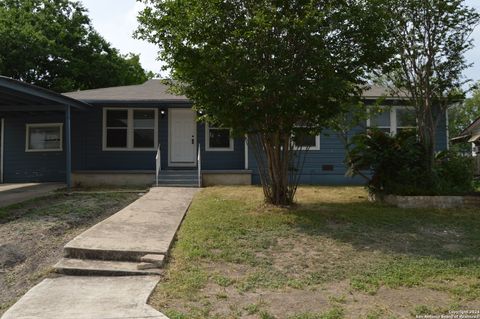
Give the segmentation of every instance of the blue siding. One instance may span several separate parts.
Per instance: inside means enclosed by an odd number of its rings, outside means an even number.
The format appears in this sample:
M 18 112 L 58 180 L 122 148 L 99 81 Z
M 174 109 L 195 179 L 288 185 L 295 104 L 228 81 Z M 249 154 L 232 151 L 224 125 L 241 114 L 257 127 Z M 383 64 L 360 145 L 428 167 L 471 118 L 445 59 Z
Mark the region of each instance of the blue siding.
M 335 133 L 331 131 L 326 131 L 320 135 L 320 150 L 310 150 L 306 156 L 305 163 L 300 175 L 300 184 L 340 185 L 360 185 L 365 184 L 365 180 L 358 176 L 353 178 L 345 176 L 347 168 L 344 162 L 345 156 L 345 150 L 341 141 Z M 446 150 L 448 145 L 447 136 L 447 125 L 445 117 L 442 118 L 437 129 L 436 144 L 437 151 Z M 249 161 L 250 167 L 254 172 L 252 178 L 254 184 L 260 183 L 256 161 L 253 152 L 250 147 L 249 156 Z M 349 137 L 359 133 L 363 130 L 360 126 L 350 131 Z M 333 171 L 322 171 L 322 165 L 333 165 Z
M 64 112 L 39 113 L 14 113 L 5 115 L 4 176 L 5 182 L 56 182 L 65 181 L 65 152 L 25 152 L 25 128 L 27 123 L 64 123 Z M 86 112 L 72 112 L 72 166 L 74 171 L 89 170 L 155 170 L 155 151 L 102 151 L 102 126 L 103 116 L 102 107 L 98 105 L 97 109 Z M 345 176 L 346 168 L 344 163 L 345 151 L 342 144 L 334 132 L 328 131 L 322 134 L 320 140 L 320 151 L 310 151 L 307 155 L 300 181 L 303 184 L 363 184 L 364 180 L 358 177 L 353 179 Z M 197 124 L 197 141 L 201 144 L 202 154 L 202 168 L 206 170 L 244 170 L 244 138 L 234 138 L 234 151 L 211 152 L 205 150 L 205 126 L 202 122 Z M 163 117 L 159 115 L 159 142 L 162 147 L 162 168 L 168 168 L 168 114 Z M 447 140 L 446 121 L 443 117 L 437 135 L 437 150 L 443 150 L 447 148 Z M 256 185 L 260 182 L 253 152 L 250 148 L 249 155 L 249 169 L 254 170 L 253 181 Z M 168 110 L 168 108 L 185 106 L 165 105 L 161 106 L 155 105 L 160 109 Z M 325 165 L 333 166 L 333 171 L 325 171 L 321 167 Z M 361 128 L 351 131 L 351 135 L 359 132 Z M 141 107 L 152 107 L 144 105 Z
M 64 113 L 38 113 L 34 114 L 24 113 L 13 113 L 15 114 L 3 116 L 5 120 L 4 137 L 4 182 L 8 183 L 25 182 L 61 182 L 65 181 L 65 166 L 66 160 L 64 151 L 54 152 L 26 152 L 26 124 L 43 123 L 64 123 Z
M 72 126 L 72 142 L 73 146 L 72 153 L 72 166 L 74 171 L 79 170 L 155 170 L 155 151 L 102 151 L 102 132 L 103 110 L 100 108 L 96 110 L 74 114 Z
M 79 113 L 73 121 L 72 129 L 73 131 L 73 170 L 155 170 L 155 151 L 102 151 L 102 132 L 103 110 L 100 108 L 97 110 L 89 112 Z M 210 170 L 244 169 L 244 138 L 234 140 L 234 151 L 218 152 L 210 152 L 205 150 L 205 126 L 202 122 L 197 124 L 197 142 L 201 144 L 203 169 Z M 159 134 L 158 139 L 161 146 L 161 160 L 163 168 L 168 168 L 168 113 L 164 116 L 159 116 Z M 168 107 L 161 107 L 163 109 L 168 111 Z
M 206 136 L 205 131 L 205 124 L 200 123 L 197 127 L 198 141 L 201 145 L 202 153 L 202 169 L 209 170 L 240 170 L 245 168 L 245 153 L 244 155 L 245 147 L 244 138 L 234 138 L 234 147 L 233 151 L 206 151 L 206 147 L 205 140 Z

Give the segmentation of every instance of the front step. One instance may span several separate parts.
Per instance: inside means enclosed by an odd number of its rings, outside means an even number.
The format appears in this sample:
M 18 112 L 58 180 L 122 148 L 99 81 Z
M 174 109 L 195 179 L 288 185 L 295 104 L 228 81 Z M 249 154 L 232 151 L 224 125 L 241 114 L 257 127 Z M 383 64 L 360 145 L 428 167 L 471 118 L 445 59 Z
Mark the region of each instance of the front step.
M 106 261 L 100 260 L 84 260 L 78 259 L 62 258 L 54 267 L 56 272 L 68 275 L 83 276 L 124 276 L 147 275 L 160 275 L 164 272 L 160 269 L 139 269 L 136 267 L 140 264 L 136 262 Z
M 198 176 L 198 172 L 194 170 L 166 170 L 160 172 L 158 181 L 160 186 L 183 187 L 198 187 L 199 185 Z
M 139 262 L 143 256 L 149 254 L 149 252 L 133 251 L 102 250 L 100 249 L 89 249 L 77 247 L 68 243 L 64 248 L 64 257 L 72 259 L 84 259 L 116 261 L 122 261 Z

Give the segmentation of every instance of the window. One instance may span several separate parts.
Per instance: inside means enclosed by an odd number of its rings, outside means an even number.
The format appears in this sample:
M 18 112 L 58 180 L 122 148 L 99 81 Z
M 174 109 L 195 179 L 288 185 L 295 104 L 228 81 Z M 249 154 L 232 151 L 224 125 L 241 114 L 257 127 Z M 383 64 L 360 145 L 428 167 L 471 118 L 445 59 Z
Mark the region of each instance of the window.
M 158 109 L 109 108 L 104 108 L 103 150 L 155 150 L 158 142 Z
M 234 142 L 231 136 L 231 131 L 229 128 L 217 127 L 212 127 L 207 122 L 206 127 L 206 151 L 234 151 Z
M 414 130 L 416 127 L 416 118 L 415 113 L 413 109 L 409 107 L 404 107 L 396 106 L 398 107 L 393 107 L 386 110 L 381 113 L 374 116 L 367 121 L 367 127 L 374 127 L 386 133 L 395 134 L 401 131 L 410 130 Z
M 63 123 L 52 123 L 48 124 L 26 124 L 26 151 L 29 152 L 56 151 L 62 151 L 63 139 Z
M 416 115 L 414 110 L 415 109 L 403 107 L 405 108 L 397 108 L 396 111 L 396 125 L 397 133 L 401 131 L 410 131 L 414 130 L 417 126 L 416 121 Z
M 298 130 L 292 137 L 293 142 L 295 146 L 305 150 L 307 149 L 312 150 L 320 150 L 320 135 L 314 135 L 309 133 L 304 130 Z
M 391 111 L 389 110 L 385 110 L 385 111 L 381 113 L 376 115 L 370 119 L 370 123 L 367 125 L 370 127 L 374 127 L 386 133 L 390 133 L 391 131 Z

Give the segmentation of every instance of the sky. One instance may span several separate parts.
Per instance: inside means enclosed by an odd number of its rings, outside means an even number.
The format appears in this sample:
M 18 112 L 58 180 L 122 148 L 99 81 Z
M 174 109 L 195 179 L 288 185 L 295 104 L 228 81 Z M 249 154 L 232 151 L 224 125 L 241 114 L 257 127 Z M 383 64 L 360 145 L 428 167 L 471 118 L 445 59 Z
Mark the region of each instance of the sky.
M 143 5 L 135 0 L 80 0 L 89 11 L 89 15 L 96 30 L 109 42 L 123 53 L 133 53 L 140 54 L 140 60 L 144 68 L 155 73 L 160 73 L 162 63 L 157 60 L 157 46 L 144 41 L 133 39 L 133 33 L 138 25 L 136 17 L 138 12 L 143 8 Z M 466 54 L 467 59 L 470 63 L 474 63 L 474 66 L 465 72 L 465 77 L 476 81 L 480 81 L 480 26 L 478 26 L 472 36 L 474 40 L 475 48 Z M 466 5 L 476 8 L 480 13 L 480 0 L 465 0 Z

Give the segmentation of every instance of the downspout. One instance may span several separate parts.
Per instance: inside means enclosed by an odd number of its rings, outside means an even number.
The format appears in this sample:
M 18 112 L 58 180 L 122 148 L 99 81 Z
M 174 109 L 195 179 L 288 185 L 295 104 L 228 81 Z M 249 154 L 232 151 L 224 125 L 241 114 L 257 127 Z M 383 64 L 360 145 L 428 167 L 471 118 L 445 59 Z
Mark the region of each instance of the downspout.
M 66 108 L 65 117 L 66 137 L 65 141 L 66 147 L 66 177 L 67 191 L 70 192 L 72 187 L 71 175 L 72 171 L 71 158 L 71 149 L 72 151 L 71 144 L 71 106 L 67 104 Z
M 5 122 L 4 118 L 2 118 L 0 124 L 0 170 L 0 183 L 4 184 L 4 144 L 5 138 L 4 136 L 5 132 L 4 125 L 5 127 Z

